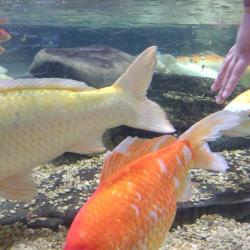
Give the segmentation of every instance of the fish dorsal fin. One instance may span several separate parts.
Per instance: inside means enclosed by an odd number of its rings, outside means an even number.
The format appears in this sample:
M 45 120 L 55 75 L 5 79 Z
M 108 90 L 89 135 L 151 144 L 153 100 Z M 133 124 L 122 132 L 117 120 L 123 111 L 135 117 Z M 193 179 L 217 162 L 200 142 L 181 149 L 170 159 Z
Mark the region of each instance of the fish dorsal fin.
M 128 68 L 122 76 L 120 76 L 114 84 L 114 86 L 118 86 L 134 94 L 134 95 L 138 95 L 145 96 L 146 93 L 152 78 L 156 65 L 157 62 L 156 57 L 156 46 L 151 46 L 145 50 L 138 56 L 136 58 L 133 62 Z
M 159 150 L 176 141 L 176 137 L 169 135 L 165 135 L 151 139 L 145 139 L 134 137 L 128 137 L 117 146 L 112 152 L 110 151 L 107 152 L 105 157 L 100 179 L 100 183 L 102 183 L 119 170 L 123 167 L 143 156 L 149 153 Z
M 55 78 L 30 78 L 28 79 L 18 79 L 0 80 L 0 92 L 5 91 L 31 89 L 62 89 L 74 91 L 83 91 L 92 90 L 95 88 L 90 87 L 86 84 L 82 82 L 74 80 L 69 79 Z

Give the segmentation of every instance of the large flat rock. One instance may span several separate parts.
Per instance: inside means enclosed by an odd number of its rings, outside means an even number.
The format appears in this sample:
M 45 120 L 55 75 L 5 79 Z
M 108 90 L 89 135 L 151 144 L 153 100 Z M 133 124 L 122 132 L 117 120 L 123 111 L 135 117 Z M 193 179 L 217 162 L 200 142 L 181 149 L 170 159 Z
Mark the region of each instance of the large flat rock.
M 49 48 L 40 50 L 34 58 L 29 71 L 36 77 L 51 77 L 68 78 L 85 82 L 94 87 L 102 87 L 107 86 L 113 83 L 126 69 L 133 60 L 134 57 L 117 49 L 105 46 L 92 45 L 90 46 L 75 48 Z

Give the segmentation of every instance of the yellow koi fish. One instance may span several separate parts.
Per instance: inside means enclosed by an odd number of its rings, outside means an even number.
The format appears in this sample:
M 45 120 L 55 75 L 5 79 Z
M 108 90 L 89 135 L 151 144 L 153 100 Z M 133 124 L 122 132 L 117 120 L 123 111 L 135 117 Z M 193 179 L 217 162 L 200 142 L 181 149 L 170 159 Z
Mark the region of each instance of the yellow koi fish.
M 9 199 L 20 200 L 28 200 L 36 194 L 36 187 L 31 177 L 31 169 L 39 165 L 47 162 L 66 152 L 85 154 L 104 151 L 105 149 L 102 142 L 102 135 L 106 129 L 124 124 L 129 126 L 163 133 L 174 132 L 175 130 L 166 118 L 165 114 L 158 104 L 151 101 L 145 96 L 151 80 L 156 64 L 156 47 L 150 47 L 140 54 L 122 76 L 111 86 L 100 89 L 95 89 L 77 81 L 64 79 L 27 79 L 5 80 L 0 81 L 0 183 L 0 195 Z

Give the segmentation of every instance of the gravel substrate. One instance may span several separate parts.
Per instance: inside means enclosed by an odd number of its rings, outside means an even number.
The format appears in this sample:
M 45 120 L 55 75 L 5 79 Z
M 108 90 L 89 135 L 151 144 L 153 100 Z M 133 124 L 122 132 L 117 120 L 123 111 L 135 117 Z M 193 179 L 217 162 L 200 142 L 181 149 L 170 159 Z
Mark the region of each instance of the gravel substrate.
M 167 236 L 162 250 L 170 249 L 168 250 L 205 250 L 203 249 L 212 250 L 250 250 L 250 223 L 239 223 L 232 219 L 224 218 L 218 215 L 204 215 L 193 224 L 183 226 L 172 230 Z
M 232 219 L 224 218 L 218 215 L 204 215 L 193 224 L 183 226 L 173 230 L 168 234 L 161 250 L 205 250 L 203 249 L 212 250 L 250 250 L 250 223 L 239 223 Z M 58 231 L 53 231 L 50 229 L 31 229 L 19 223 L 11 226 L 0 226 L 0 249 L 3 250 L 48 250 L 53 249 L 58 250 L 62 249 L 65 240 L 66 232 L 66 227 L 59 227 Z
M 27 228 L 25 224 L 17 223 L 12 225 L 0 226 L 0 250 L 43 250 L 62 249 L 65 240 L 66 234 L 66 227 L 61 227 L 56 231 L 47 228 L 37 229 Z
M 193 169 L 190 171 L 190 175 L 194 183 L 196 183 L 193 188 L 193 194 L 191 200 L 194 204 L 196 204 L 202 201 L 208 200 L 216 195 L 220 194 L 221 199 L 226 193 L 229 199 L 230 194 L 236 194 L 242 192 L 249 191 L 250 183 L 250 167 L 249 169 L 250 161 L 250 149 L 246 150 L 225 151 L 219 154 L 223 155 L 227 162 L 229 166 L 229 168 L 226 173 L 222 173 L 204 170 L 202 169 Z M 247 197 L 250 198 L 250 196 Z
M 100 170 L 103 160 L 103 155 L 85 158 L 87 157 L 67 154 L 61 157 L 55 161 L 35 169 L 34 174 L 34 178 L 38 185 L 39 195 L 29 203 L 15 202 L 10 202 L 3 199 L 0 200 L 0 250 L 16 249 L 39 250 L 62 249 L 66 233 L 66 229 L 63 225 L 69 225 L 71 222 L 78 208 L 82 205 L 95 189 L 98 184 Z M 196 214 L 194 212 L 200 204 L 205 206 L 216 201 L 233 203 L 244 194 L 244 200 L 250 199 L 249 190 L 250 180 L 249 176 L 250 150 L 225 151 L 222 153 L 230 165 L 230 169 L 224 174 L 199 169 L 190 171 L 191 179 L 197 183 L 193 188 L 193 194 L 187 218 L 189 223 L 203 214 L 207 214 L 195 223 L 178 227 L 168 234 L 164 250 L 167 249 L 176 250 L 207 249 L 250 250 L 250 223 L 239 223 L 232 219 L 227 219 L 225 215 L 225 210 L 220 209 L 220 214 L 224 214 L 224 218 L 218 215 L 208 215 L 207 211 Z M 241 216 L 243 213 L 239 210 L 233 212 Z M 247 216 L 249 216 L 249 208 L 246 209 Z M 59 229 L 54 231 L 48 228 Z M 236 216 L 233 215 L 234 218 L 241 219 Z M 212 210 L 213 214 L 218 212 Z M 227 216 L 231 217 L 231 212 Z M 31 228 L 26 228 L 26 224 Z M 179 206 L 183 206 L 180 202 Z M 174 225 L 182 225 L 178 223 Z

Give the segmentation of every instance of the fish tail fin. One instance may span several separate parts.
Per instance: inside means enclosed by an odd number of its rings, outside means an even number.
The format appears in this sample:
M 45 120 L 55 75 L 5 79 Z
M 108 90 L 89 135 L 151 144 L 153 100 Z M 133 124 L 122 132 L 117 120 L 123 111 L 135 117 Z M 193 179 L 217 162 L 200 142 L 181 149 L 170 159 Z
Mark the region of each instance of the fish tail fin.
M 225 110 L 221 110 L 206 117 L 192 126 L 192 127 L 182 134 L 179 139 L 188 141 L 191 147 L 193 154 L 193 168 L 200 168 L 207 169 L 224 172 L 228 169 L 228 165 L 224 157 L 216 153 L 211 152 L 207 143 L 207 142 L 215 140 L 223 135 L 228 131 L 233 129 L 233 130 L 237 131 L 237 135 L 244 136 L 246 133 L 246 131 L 241 131 L 241 125 L 250 120 L 249 119 L 246 113 L 237 113 Z M 250 128 L 248 128 L 248 135 L 250 135 Z
M 165 133 L 173 133 L 175 130 L 171 124 L 168 120 L 165 113 L 158 104 L 154 102 L 149 100 L 146 96 L 153 75 L 155 70 L 156 62 L 156 46 L 152 46 L 147 49 L 140 54 L 121 77 L 115 82 L 113 86 L 120 89 L 131 97 L 131 103 L 133 103 L 133 108 L 136 114 L 135 119 L 131 119 L 127 125 L 142 129 L 148 130 L 152 130 L 156 132 Z

